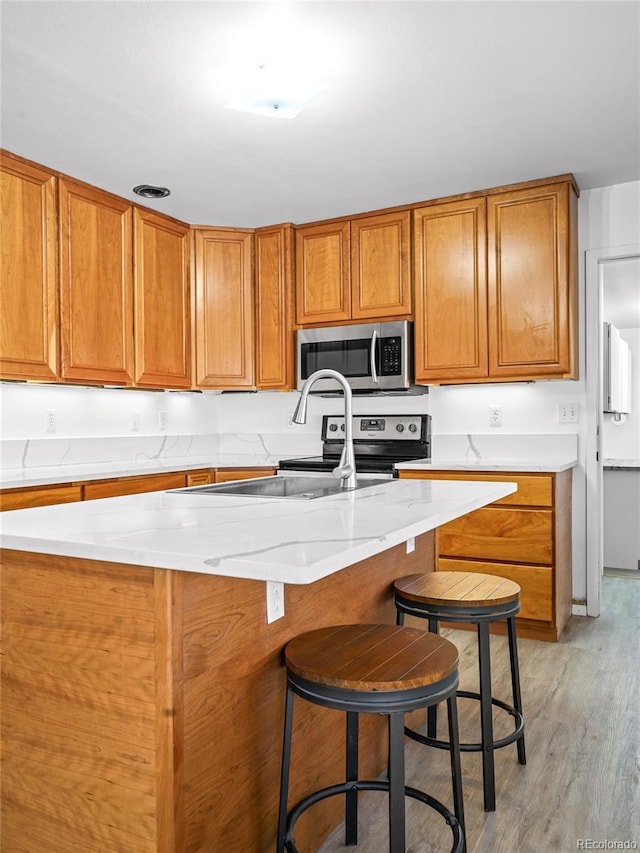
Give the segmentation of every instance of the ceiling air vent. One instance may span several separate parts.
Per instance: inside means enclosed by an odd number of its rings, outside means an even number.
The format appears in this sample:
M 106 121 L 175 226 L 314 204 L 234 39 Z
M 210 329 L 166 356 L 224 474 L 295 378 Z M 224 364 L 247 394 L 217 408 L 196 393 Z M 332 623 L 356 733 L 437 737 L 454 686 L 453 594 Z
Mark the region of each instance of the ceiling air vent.
M 145 184 L 141 184 L 133 188 L 133 192 L 145 198 L 158 199 L 166 197 L 170 195 L 170 189 L 163 187 L 159 187 Z

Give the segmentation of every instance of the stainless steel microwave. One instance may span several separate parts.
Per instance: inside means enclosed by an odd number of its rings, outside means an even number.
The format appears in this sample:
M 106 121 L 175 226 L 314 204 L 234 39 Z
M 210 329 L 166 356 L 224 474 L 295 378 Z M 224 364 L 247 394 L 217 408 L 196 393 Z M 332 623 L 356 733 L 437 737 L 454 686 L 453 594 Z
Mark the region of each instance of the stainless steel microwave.
M 354 391 L 394 391 L 407 390 L 411 387 L 413 355 L 411 338 L 412 324 L 407 321 L 398 321 L 297 330 L 297 389 L 301 389 L 305 380 L 316 370 L 330 368 L 344 375 Z M 330 379 L 316 381 L 313 387 L 314 392 L 336 391 L 336 383 Z

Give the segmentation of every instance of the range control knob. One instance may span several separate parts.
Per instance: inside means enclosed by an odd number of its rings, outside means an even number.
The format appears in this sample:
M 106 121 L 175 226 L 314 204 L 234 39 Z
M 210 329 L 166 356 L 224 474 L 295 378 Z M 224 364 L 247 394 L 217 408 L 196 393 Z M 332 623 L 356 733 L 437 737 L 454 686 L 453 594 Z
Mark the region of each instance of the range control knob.
M 414 433 L 417 432 L 417 426 L 415 423 L 411 423 L 408 428 L 410 432 Z
M 338 428 L 336 424 L 335 423 L 331 423 L 329 426 L 329 430 L 332 432 L 338 431 L 337 430 Z
M 340 429 L 343 432 L 345 432 L 345 425 L 343 424 L 341 424 Z
M 399 431 L 397 432 L 402 433 L 404 430 L 404 425 L 400 423 L 396 425 L 396 431 Z

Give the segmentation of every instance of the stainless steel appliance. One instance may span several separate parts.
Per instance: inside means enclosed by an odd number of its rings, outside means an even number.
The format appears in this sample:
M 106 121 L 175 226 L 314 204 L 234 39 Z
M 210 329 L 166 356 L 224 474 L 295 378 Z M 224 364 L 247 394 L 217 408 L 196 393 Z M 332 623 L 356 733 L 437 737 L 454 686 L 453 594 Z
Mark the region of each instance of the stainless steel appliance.
M 373 415 L 353 415 L 352 424 L 356 469 L 359 474 L 373 473 L 388 477 L 397 476 L 393 470 L 396 463 L 431 457 L 431 416 L 427 414 L 399 415 Z M 344 440 L 345 422 L 343 415 L 324 415 L 321 435 L 323 443 L 322 456 L 282 460 L 279 464 L 279 471 L 323 472 L 331 471 L 338 465 Z
M 402 391 L 411 389 L 413 376 L 412 324 L 407 321 L 398 321 L 306 329 L 297 330 L 297 387 L 300 391 L 304 382 L 311 374 L 320 369 L 331 369 L 339 372 L 345 377 L 353 391 Z M 336 391 L 335 382 L 328 379 L 315 382 L 314 392 Z

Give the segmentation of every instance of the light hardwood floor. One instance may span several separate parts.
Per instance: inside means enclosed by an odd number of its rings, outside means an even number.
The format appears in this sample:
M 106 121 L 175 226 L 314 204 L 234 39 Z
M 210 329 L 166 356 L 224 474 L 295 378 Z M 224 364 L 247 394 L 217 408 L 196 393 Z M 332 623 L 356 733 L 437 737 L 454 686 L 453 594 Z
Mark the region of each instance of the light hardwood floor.
M 640 584 L 622 578 L 604 577 L 602 587 L 602 615 L 597 619 L 573 616 L 558 643 L 519 639 L 522 690 L 526 724 L 527 766 L 519 766 L 514 745 L 496 751 L 497 811 L 486 815 L 483 809 L 480 753 L 466 753 L 462 755 L 468 853 L 563 853 L 583 849 L 609 849 L 602 842 L 631 842 L 631 849 L 640 849 Z M 359 845 L 345 848 L 339 827 L 320 849 L 319 853 L 356 850 L 360 853 L 384 853 L 387 849 L 386 794 L 365 793 L 361 800 Z M 407 741 L 407 782 L 426 791 L 451 806 L 448 753 Z M 441 818 L 421 804 L 407 801 L 407 853 L 430 853 L 450 850 L 451 835 Z M 445 629 L 446 634 L 460 649 L 461 687 L 477 689 L 475 633 Z M 506 638 L 492 637 L 494 695 L 510 702 L 510 683 Z M 462 739 L 479 740 L 471 724 L 477 712 L 475 701 L 459 700 Z M 503 724 L 504 712 L 496 712 L 496 729 Z

